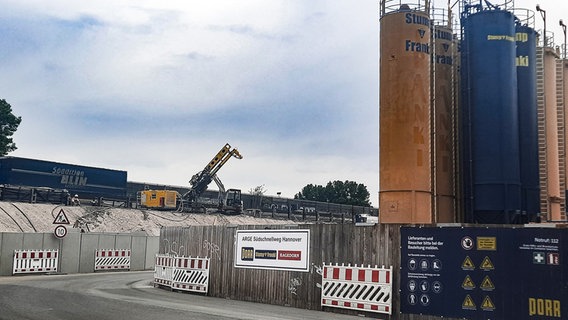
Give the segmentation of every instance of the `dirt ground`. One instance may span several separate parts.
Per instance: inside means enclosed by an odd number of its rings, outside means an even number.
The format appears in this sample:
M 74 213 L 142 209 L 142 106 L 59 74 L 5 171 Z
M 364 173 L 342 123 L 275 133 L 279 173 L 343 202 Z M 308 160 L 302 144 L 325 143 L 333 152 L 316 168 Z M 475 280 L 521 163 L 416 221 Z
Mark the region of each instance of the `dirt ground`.
M 159 236 L 160 228 L 164 226 L 220 225 L 292 224 L 296 223 L 288 220 L 278 220 L 262 218 L 255 218 L 247 215 L 193 214 L 164 211 L 87 206 L 65 206 L 49 204 L 35 204 L 15 202 L 0 202 L 0 232 L 52 232 L 56 226 L 55 219 L 63 212 L 69 223 L 68 227 L 78 228 L 85 232 L 108 232 L 117 233 L 144 232 L 148 235 Z

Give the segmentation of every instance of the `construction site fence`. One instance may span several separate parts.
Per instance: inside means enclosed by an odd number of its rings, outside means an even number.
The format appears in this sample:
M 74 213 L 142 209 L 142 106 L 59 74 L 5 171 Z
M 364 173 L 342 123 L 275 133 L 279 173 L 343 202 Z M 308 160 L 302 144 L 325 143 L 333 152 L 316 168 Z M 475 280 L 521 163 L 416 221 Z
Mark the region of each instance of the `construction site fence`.
M 221 298 L 273 304 L 298 308 L 328 311 L 352 314 L 363 314 L 376 319 L 408 320 L 413 319 L 426 320 L 438 318 L 423 317 L 413 318 L 398 314 L 400 300 L 398 296 L 399 288 L 397 274 L 400 267 L 399 225 L 378 225 L 361 227 L 354 224 L 326 223 L 304 224 L 281 226 L 273 225 L 215 226 L 165 227 L 161 229 L 159 254 L 181 254 L 195 256 L 206 256 L 210 257 L 208 295 Z M 309 230 L 309 263 L 306 271 L 280 270 L 273 270 L 269 268 L 242 268 L 234 265 L 237 246 L 235 239 L 239 230 L 253 230 L 262 234 L 265 230 L 276 232 L 281 229 Z M 373 292 L 368 296 L 342 296 L 344 286 L 351 288 L 351 293 L 365 290 Z M 355 272 L 353 279 L 343 278 L 333 279 L 335 266 L 342 275 Z M 352 284 L 348 283 L 361 273 L 366 274 L 362 277 L 367 279 L 367 269 L 370 276 L 369 283 L 356 281 Z M 327 291 L 322 295 L 323 287 L 340 289 Z M 381 276 L 376 279 L 372 276 L 380 269 Z M 327 280 L 323 275 L 330 271 Z
M 154 269 L 155 256 L 158 252 L 159 242 L 159 237 L 140 234 L 81 233 L 70 228 L 68 234 L 62 239 L 57 238 L 53 233 L 0 233 L 0 276 L 8 276 L 21 273 L 91 273 L 97 271 L 120 270 L 130 270 L 135 271 L 150 270 Z
M 160 236 L 160 254 L 178 254 L 210 257 L 208 296 L 309 309 L 369 316 L 375 319 L 402 320 L 467 319 L 508 319 L 504 313 L 518 309 L 520 314 L 514 319 L 532 319 L 531 315 L 563 315 L 568 312 L 560 301 L 566 301 L 568 291 L 559 289 L 566 280 L 566 267 L 560 260 L 568 254 L 561 244 L 568 236 L 568 228 L 534 224 L 522 226 L 515 225 L 491 226 L 452 224 L 410 226 L 393 224 L 377 224 L 370 226 L 359 226 L 355 224 L 321 223 L 309 224 L 298 223 L 290 225 L 207 226 L 163 227 Z M 282 269 L 269 262 L 303 257 L 309 255 L 309 262 L 302 270 Z M 279 251 L 290 238 L 283 239 L 285 233 L 293 234 L 292 239 L 300 239 L 300 234 L 309 233 L 306 247 L 299 246 Z M 525 277 L 521 283 L 510 280 L 513 274 L 519 279 L 524 270 L 542 270 L 549 270 L 530 281 Z M 363 284 L 349 283 L 363 274 L 360 279 L 367 279 L 368 272 L 377 281 Z M 386 266 L 387 270 L 380 272 L 371 267 L 359 266 Z M 538 307 L 547 303 L 552 306 L 549 310 Z M 507 284 L 495 282 L 507 278 Z M 369 295 L 356 296 L 363 290 Z

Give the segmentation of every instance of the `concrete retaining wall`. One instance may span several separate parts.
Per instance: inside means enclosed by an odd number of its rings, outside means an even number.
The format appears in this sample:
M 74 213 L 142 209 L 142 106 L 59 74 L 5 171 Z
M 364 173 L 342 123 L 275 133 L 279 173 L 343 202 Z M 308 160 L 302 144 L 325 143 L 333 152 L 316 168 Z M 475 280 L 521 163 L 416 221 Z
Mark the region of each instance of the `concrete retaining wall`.
M 80 233 L 72 229 L 63 239 L 56 238 L 53 233 L 0 233 L 0 276 L 8 276 L 12 274 L 14 250 L 59 250 L 59 268 L 58 273 L 87 273 L 94 272 L 95 251 L 99 249 L 131 249 L 131 270 L 149 270 L 154 269 L 155 257 L 159 249 L 159 237 L 140 234 Z

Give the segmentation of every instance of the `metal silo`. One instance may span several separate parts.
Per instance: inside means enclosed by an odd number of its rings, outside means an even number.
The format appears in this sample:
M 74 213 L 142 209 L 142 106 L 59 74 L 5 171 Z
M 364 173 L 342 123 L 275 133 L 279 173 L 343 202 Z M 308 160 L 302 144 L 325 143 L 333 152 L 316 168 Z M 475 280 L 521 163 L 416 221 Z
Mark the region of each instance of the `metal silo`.
M 385 223 L 429 223 L 433 221 L 431 212 L 432 202 L 430 141 L 430 20 L 425 6 L 421 4 L 407 4 L 396 1 L 383 0 L 380 4 L 381 11 L 380 24 L 380 162 L 380 187 L 379 194 L 380 222 Z
M 432 103 L 432 147 L 433 151 L 432 168 L 434 200 L 433 209 L 435 222 L 456 222 L 456 196 L 454 179 L 456 170 L 454 165 L 455 157 L 454 128 L 454 102 L 453 98 L 454 72 L 456 56 L 454 39 L 450 17 L 447 10 L 435 8 L 433 12 L 432 35 L 432 46 L 433 50 L 431 71 Z
M 495 6 L 482 7 L 481 2 L 475 5 L 465 6 L 462 15 L 462 79 L 463 109 L 462 130 L 466 131 L 461 142 L 464 149 L 463 168 L 464 194 L 466 201 L 465 213 L 467 222 L 494 223 L 513 223 L 521 210 L 521 200 L 517 90 L 515 34 L 514 17 L 512 13 Z
M 564 126 L 564 131 L 565 143 L 568 135 L 568 60 L 565 55 L 561 63 L 562 64 L 563 82 L 563 99 Z M 566 204 L 568 201 L 568 183 L 565 188 L 565 194 L 564 192 L 565 200 L 565 208 L 568 208 Z M 565 158 L 565 168 L 564 172 L 568 174 L 568 162 Z M 564 154 L 568 156 L 568 146 L 565 144 L 564 147 Z M 567 214 L 565 209 L 563 220 L 567 220 Z
M 556 221 L 560 220 L 562 215 L 562 208 L 563 190 L 561 194 L 560 155 L 559 136 L 559 117 L 556 99 L 557 97 L 557 63 L 558 53 L 548 45 L 553 45 L 552 39 L 547 36 L 547 46 L 537 48 L 537 71 L 539 82 L 537 79 L 537 107 L 539 114 L 539 123 L 540 131 L 545 133 L 539 136 L 539 146 L 541 151 L 539 155 L 542 164 L 540 177 L 541 197 L 541 211 L 543 215 L 543 220 Z
M 517 88 L 519 116 L 520 166 L 521 190 L 521 208 L 524 218 L 522 222 L 535 221 L 540 211 L 539 159 L 536 84 L 536 39 L 537 35 L 534 29 L 534 12 L 524 9 L 516 9 L 514 12 L 517 18 L 516 25 L 516 44 Z

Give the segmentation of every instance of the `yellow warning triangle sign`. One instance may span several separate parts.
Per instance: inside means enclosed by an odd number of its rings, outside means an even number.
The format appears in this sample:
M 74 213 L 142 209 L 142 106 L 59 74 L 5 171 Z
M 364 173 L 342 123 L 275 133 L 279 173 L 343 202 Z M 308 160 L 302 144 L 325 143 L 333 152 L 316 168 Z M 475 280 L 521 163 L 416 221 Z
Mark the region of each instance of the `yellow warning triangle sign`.
M 486 256 L 485 257 L 482 262 L 480 266 L 480 269 L 487 271 L 495 269 L 494 268 L 494 266 L 492 262 L 489 258 L 490 257 Z
M 475 268 L 475 266 L 473 262 L 469 256 L 466 256 L 466 257 L 463 262 L 461 267 L 462 267 L 463 270 L 474 270 Z
M 467 290 L 471 290 L 475 288 L 475 285 L 473 281 L 469 275 L 467 275 L 462 284 L 462 288 L 466 289 Z
M 69 220 L 66 215 L 62 208 L 59 212 L 58 214 L 55 218 L 53 224 L 70 224 Z
M 469 294 L 465 297 L 465 298 L 462 304 L 462 308 L 465 309 L 476 309 L 476 306 L 473 300 Z
M 482 303 L 481 308 L 484 310 L 493 310 L 495 309 L 495 305 L 494 304 L 490 298 L 489 296 L 485 296 L 485 297 Z
M 485 276 L 485 277 L 480 285 L 480 288 L 485 291 L 491 291 L 495 289 L 495 287 L 489 276 Z

